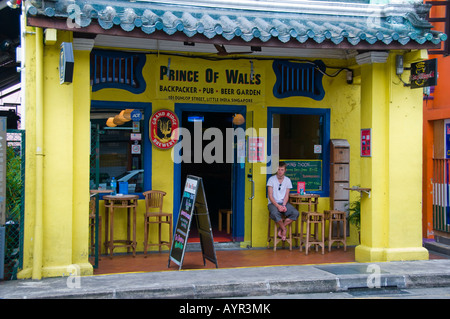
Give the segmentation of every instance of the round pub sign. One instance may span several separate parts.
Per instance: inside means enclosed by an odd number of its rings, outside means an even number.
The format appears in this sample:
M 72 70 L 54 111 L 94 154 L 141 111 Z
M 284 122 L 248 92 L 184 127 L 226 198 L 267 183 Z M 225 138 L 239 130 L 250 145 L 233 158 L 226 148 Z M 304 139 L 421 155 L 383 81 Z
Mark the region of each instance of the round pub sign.
M 150 130 L 149 134 L 150 136 L 150 140 L 154 146 L 158 148 L 163 150 L 172 148 L 176 144 L 178 140 L 178 134 L 176 134 L 176 130 L 179 126 L 179 121 L 176 115 L 171 110 L 162 109 L 154 112 L 150 119 L 149 124 Z

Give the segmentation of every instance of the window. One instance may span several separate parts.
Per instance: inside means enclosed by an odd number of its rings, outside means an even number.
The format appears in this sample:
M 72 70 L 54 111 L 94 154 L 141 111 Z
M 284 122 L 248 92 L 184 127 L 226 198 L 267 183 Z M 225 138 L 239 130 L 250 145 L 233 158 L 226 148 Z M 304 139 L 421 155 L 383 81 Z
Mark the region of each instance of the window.
M 127 90 L 133 93 L 141 93 L 145 91 L 146 85 L 142 73 L 142 69 L 145 63 L 145 55 L 136 53 L 134 54 L 124 52 L 120 52 L 97 50 L 93 50 L 91 54 L 91 84 L 94 92 L 104 88 L 117 88 Z
M 271 135 L 271 148 L 269 151 L 273 155 L 278 153 L 278 160 L 287 162 L 287 171 L 286 175 L 290 178 L 293 184 L 293 191 L 297 191 L 297 182 L 304 182 L 306 191 L 310 193 L 317 193 L 323 196 L 329 196 L 329 119 L 330 113 L 328 109 L 281 108 L 269 108 L 269 114 L 271 122 L 269 125 L 273 129 L 278 129 L 278 134 Z
M 323 129 L 323 123 L 322 116 L 318 115 L 306 114 L 302 115 L 298 114 L 273 114 L 273 126 L 279 128 L 279 153 L 281 159 L 322 159 Z
M 326 69 L 325 64 L 321 61 L 317 60 L 313 62 L 307 62 L 297 63 L 278 60 L 273 61 L 273 67 L 276 77 L 276 82 L 273 89 L 274 96 L 278 98 L 284 98 L 292 96 L 303 96 L 311 98 L 315 100 L 322 100 L 325 94 L 322 82 L 323 73 Z
M 115 127 L 108 127 L 106 124 L 107 119 L 115 116 L 120 113 L 121 109 L 94 109 L 91 112 L 91 166 L 90 183 L 91 188 L 95 188 L 99 187 L 105 189 L 110 188 L 110 182 L 113 176 L 117 180 L 118 186 L 117 192 L 140 193 L 144 191 L 144 168 L 143 161 L 144 147 L 143 138 L 144 140 L 143 127 L 144 123 L 143 119 L 135 123 L 131 120 Z M 143 114 L 143 110 L 138 110 Z

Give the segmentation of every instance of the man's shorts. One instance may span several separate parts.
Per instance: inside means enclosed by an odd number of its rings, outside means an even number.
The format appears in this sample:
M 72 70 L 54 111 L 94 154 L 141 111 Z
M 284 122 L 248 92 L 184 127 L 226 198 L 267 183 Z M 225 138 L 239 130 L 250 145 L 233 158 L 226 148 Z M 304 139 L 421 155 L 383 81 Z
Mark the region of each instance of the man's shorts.
M 268 207 L 270 214 L 270 218 L 276 222 L 280 221 L 281 220 L 283 215 L 287 218 L 292 220 L 295 221 L 299 217 L 299 213 L 295 207 L 289 203 L 286 204 L 287 211 L 283 213 L 279 212 L 276 206 L 271 203 L 268 206 Z

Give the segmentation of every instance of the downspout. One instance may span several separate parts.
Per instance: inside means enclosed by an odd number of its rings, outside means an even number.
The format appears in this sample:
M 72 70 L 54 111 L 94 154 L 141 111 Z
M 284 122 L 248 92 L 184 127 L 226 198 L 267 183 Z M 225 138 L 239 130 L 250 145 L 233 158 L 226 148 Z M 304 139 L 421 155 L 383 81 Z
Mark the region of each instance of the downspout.
M 36 155 L 36 186 L 35 190 L 36 194 L 35 205 L 36 203 L 35 212 L 34 247 L 33 254 L 33 260 L 32 279 L 42 279 L 43 249 L 43 155 L 43 117 L 44 95 L 44 89 L 43 84 L 44 80 L 43 71 L 43 28 L 36 28 L 36 101 Z

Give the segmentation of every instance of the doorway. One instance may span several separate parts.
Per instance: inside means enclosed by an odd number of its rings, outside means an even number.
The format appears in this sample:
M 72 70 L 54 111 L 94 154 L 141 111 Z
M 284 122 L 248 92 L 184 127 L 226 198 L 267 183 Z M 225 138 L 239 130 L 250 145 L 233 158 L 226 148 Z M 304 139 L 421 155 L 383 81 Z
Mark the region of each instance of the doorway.
M 184 128 L 190 131 L 191 139 L 191 153 L 190 160 L 181 162 L 181 184 L 186 180 L 187 175 L 194 175 L 202 178 L 215 242 L 228 242 L 233 240 L 232 233 L 227 233 L 227 225 L 226 216 L 222 216 L 222 229 L 219 231 L 219 209 L 232 209 L 232 175 L 233 163 L 227 163 L 225 156 L 226 154 L 225 144 L 226 128 L 233 128 L 232 119 L 235 113 L 217 112 L 207 112 L 187 111 L 182 113 L 181 122 Z M 210 141 L 201 139 L 203 155 L 199 156 L 199 147 L 194 144 L 201 140 L 194 137 L 194 125 L 201 125 L 202 133 L 211 128 L 218 129 L 223 137 L 223 143 L 218 143 L 213 136 Z M 196 223 L 193 221 L 189 238 L 190 243 L 198 241 L 198 234 L 196 230 Z M 207 158 L 208 154 L 212 155 L 213 160 Z M 213 142 L 214 147 L 208 145 Z M 231 218 L 231 227 L 233 227 Z
M 205 193 L 213 231 L 214 242 L 218 242 L 222 240 L 240 242 L 244 240 L 244 235 L 246 232 L 245 225 L 252 222 L 246 219 L 245 210 L 245 188 L 246 190 L 245 168 L 244 164 L 236 164 L 236 147 L 237 143 L 234 143 L 234 163 L 228 163 L 228 168 L 225 169 L 226 165 L 221 163 L 213 166 L 212 163 L 203 166 L 198 162 L 196 167 L 191 159 L 192 165 L 183 167 L 185 163 L 177 159 L 174 163 L 174 175 L 173 192 L 174 196 L 173 209 L 174 223 L 178 220 L 180 205 L 182 194 L 186 180 L 186 175 L 197 173 L 203 179 L 206 175 L 206 181 L 211 180 L 205 187 Z M 207 129 L 215 126 L 222 131 L 228 128 L 243 128 L 245 131 L 245 123 L 239 126 L 233 125 L 232 119 L 235 114 L 246 114 L 246 105 L 224 105 L 202 104 L 175 103 L 175 112 L 182 128 L 190 126 L 192 131 L 193 122 L 188 122 L 187 116 L 203 116 L 202 131 L 199 135 L 203 135 Z M 231 224 L 231 234 L 227 234 L 226 238 L 220 238 L 218 230 L 218 211 L 214 206 L 214 189 L 218 183 L 210 178 L 213 172 L 218 170 L 230 171 L 230 174 L 226 173 L 227 181 L 222 183 L 226 189 L 227 193 L 231 193 L 230 198 L 224 203 L 230 203 L 228 208 L 232 209 Z M 211 144 L 214 140 L 214 136 L 210 139 L 202 142 L 203 147 L 207 146 L 211 148 Z M 194 134 L 190 132 L 191 144 L 191 156 L 193 156 L 192 151 L 194 140 Z M 226 229 L 226 221 L 224 216 L 222 226 Z M 183 151 L 181 150 L 175 157 L 178 158 Z M 184 136 L 180 139 L 180 143 L 183 143 Z M 193 238 L 194 232 L 188 237 Z M 196 153 L 203 153 L 204 149 L 201 151 Z M 214 120 L 216 123 L 210 125 Z M 187 171 L 191 169 L 194 173 Z M 210 153 L 209 149 L 205 153 Z

